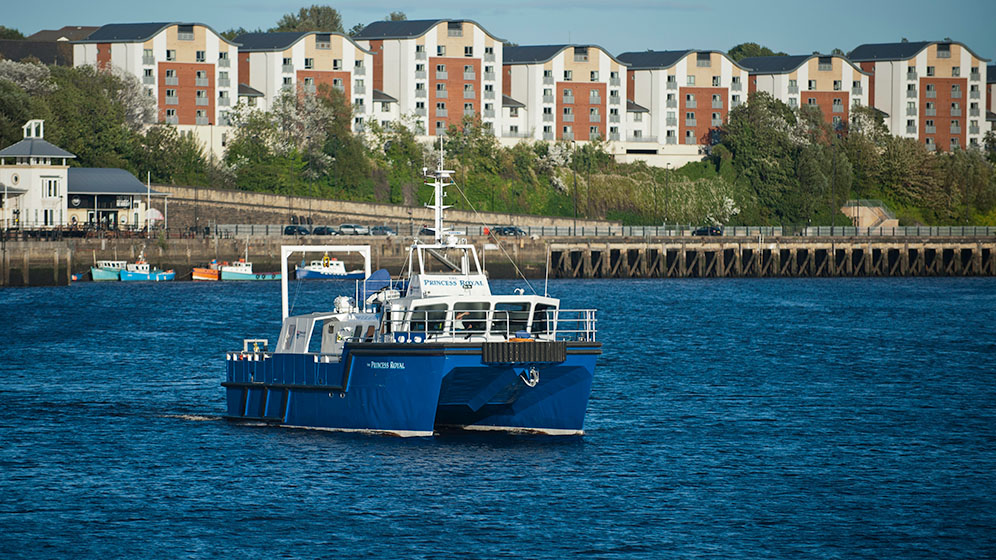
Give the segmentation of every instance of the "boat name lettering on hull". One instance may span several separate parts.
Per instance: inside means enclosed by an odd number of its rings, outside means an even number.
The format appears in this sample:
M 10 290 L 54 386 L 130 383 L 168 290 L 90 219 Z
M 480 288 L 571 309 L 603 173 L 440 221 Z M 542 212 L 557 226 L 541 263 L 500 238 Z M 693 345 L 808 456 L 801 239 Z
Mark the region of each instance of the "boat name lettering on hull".
M 405 365 L 403 362 L 387 361 L 372 361 L 368 363 L 368 367 L 372 369 L 405 369 Z

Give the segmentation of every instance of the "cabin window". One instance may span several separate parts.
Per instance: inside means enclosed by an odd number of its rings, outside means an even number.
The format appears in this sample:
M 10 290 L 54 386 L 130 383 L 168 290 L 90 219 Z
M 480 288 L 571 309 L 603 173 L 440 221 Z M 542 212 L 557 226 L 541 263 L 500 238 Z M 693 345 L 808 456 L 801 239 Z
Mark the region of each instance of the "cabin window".
M 543 334 L 548 332 L 548 319 L 552 321 L 553 319 L 553 314 L 547 312 L 552 312 L 556 310 L 556 307 L 548 304 L 537 304 L 533 313 L 531 333 L 536 334 Z
M 487 312 L 490 305 L 486 302 L 460 302 L 453 305 L 453 318 L 454 316 L 453 330 L 454 334 L 467 333 L 482 333 L 486 331 Z
M 320 321 L 315 321 L 313 325 L 307 349 L 307 353 L 320 353 L 322 349 L 323 323 Z
M 527 302 L 502 302 L 496 304 L 492 329 L 497 334 L 506 334 L 512 337 L 516 332 L 526 330 L 529 317 L 529 310 L 530 304 Z
M 443 332 L 446 322 L 447 308 L 447 304 L 437 304 L 433 305 L 421 306 L 413 308 L 410 320 L 410 331 L 415 332 L 419 332 L 438 333 Z

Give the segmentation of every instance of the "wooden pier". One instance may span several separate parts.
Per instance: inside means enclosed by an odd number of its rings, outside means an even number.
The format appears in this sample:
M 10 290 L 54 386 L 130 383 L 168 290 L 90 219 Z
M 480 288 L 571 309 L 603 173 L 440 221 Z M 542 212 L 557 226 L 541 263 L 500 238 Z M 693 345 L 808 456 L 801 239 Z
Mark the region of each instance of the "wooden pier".
M 551 276 L 562 278 L 671 278 L 776 277 L 947 276 L 996 276 L 996 238 L 807 238 L 803 237 L 760 239 L 714 237 L 710 238 L 667 238 L 652 242 L 556 242 L 549 245 Z

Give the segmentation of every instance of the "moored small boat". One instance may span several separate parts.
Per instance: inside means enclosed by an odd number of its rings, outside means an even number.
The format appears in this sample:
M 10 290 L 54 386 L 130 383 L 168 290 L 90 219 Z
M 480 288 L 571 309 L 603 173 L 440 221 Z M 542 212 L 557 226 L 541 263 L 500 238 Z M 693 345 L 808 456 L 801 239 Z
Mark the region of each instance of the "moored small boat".
M 149 263 L 145 261 L 143 256 L 140 256 L 136 263 L 127 265 L 126 268 L 120 271 L 120 281 L 170 281 L 174 279 L 176 273 L 172 270 L 164 271 L 160 269 L 150 267 Z
M 217 259 L 213 259 L 206 267 L 196 267 L 192 269 L 192 280 L 197 281 L 218 281 L 220 278 L 220 272 L 221 266 L 228 263 L 218 263 Z
M 358 270 L 346 271 L 344 263 L 334 258 L 330 258 L 326 253 L 321 260 L 313 260 L 308 265 L 295 267 L 295 274 L 297 279 L 360 279 L 364 278 L 364 271 Z
M 120 276 L 121 271 L 125 269 L 127 264 L 126 261 L 117 261 L 103 260 L 96 262 L 96 265 L 91 267 L 91 277 L 93 281 L 117 281 L 121 279 Z
M 228 265 L 221 266 L 220 271 L 220 278 L 222 281 L 241 280 L 280 280 L 281 274 L 277 272 L 254 272 L 252 263 L 248 262 L 244 259 L 240 259 L 239 261 Z

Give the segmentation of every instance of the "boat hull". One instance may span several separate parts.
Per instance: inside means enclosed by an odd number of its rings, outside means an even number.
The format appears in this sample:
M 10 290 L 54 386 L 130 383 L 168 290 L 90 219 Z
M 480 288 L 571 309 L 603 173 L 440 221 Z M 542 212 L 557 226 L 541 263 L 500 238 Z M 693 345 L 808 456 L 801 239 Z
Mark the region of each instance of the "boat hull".
M 221 281 L 244 281 L 281 280 L 281 273 L 247 273 L 223 270 L 222 270 L 220 275 Z
M 283 354 L 240 353 L 228 354 L 226 387 L 228 419 L 293 427 L 348 431 L 364 431 L 405 436 L 428 436 L 442 429 L 491 430 L 562 435 L 582 435 L 599 342 L 569 343 L 562 359 L 554 362 L 486 363 L 481 344 L 463 343 L 427 344 L 347 344 L 340 361 L 324 361 L 332 358 L 313 354 Z M 530 387 L 533 375 L 539 380 Z
M 206 268 L 193 268 L 192 273 L 192 280 L 197 281 L 218 281 L 220 277 L 220 271 L 216 269 Z
M 338 274 L 325 273 L 308 269 L 306 268 L 298 267 L 295 271 L 296 279 L 337 279 L 341 280 L 346 279 L 360 279 L 364 278 L 364 274 L 361 272 Z
M 133 272 L 126 270 L 122 270 L 120 273 L 120 281 L 151 281 L 155 282 L 166 281 L 172 281 L 175 277 L 175 271 L 153 271 L 148 273 L 138 272 Z
M 95 267 L 91 267 L 91 277 L 93 281 L 120 281 L 120 270 L 112 270 Z

